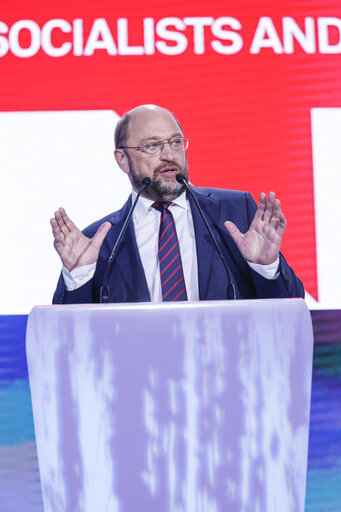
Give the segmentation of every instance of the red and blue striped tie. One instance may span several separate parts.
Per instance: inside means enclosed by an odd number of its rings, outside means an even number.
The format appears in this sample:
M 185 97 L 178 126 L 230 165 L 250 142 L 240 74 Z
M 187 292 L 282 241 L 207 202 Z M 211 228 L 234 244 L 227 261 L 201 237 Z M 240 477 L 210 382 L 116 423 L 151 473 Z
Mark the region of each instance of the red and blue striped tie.
M 159 253 L 158 251 L 162 293 L 162 297 L 163 301 L 187 301 L 187 296 L 182 265 L 178 239 L 176 232 L 173 216 L 171 212 L 168 208 L 171 203 L 166 201 L 165 203 L 153 203 L 153 207 L 161 213 L 159 236 Z

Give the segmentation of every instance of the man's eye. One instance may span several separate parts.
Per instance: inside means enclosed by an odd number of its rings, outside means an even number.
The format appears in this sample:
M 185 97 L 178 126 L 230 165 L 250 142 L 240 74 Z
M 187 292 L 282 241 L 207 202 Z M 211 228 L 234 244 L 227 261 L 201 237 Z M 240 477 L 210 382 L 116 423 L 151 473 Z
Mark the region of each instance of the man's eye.
M 174 147 L 178 147 L 182 145 L 182 138 L 178 137 L 176 138 L 175 138 L 170 141 L 172 146 Z
M 150 150 L 154 150 L 158 148 L 160 146 L 161 142 L 159 141 L 154 141 L 146 144 L 144 146 L 147 151 Z

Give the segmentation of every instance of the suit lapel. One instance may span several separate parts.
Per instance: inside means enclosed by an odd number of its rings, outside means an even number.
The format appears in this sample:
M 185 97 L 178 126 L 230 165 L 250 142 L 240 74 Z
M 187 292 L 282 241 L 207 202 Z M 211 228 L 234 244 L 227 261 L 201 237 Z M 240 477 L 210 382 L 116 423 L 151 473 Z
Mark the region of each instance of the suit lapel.
M 142 263 L 137 246 L 134 229 L 133 220 L 131 219 L 126 232 L 122 240 L 113 265 L 110 288 L 114 291 L 116 301 L 132 301 L 131 297 L 136 297 L 134 301 L 139 302 L 150 301 L 150 297 Z M 104 257 L 108 258 L 114 246 L 128 214 L 131 203 L 131 195 L 120 211 L 116 212 L 110 220 L 112 226 L 106 238 L 107 253 Z

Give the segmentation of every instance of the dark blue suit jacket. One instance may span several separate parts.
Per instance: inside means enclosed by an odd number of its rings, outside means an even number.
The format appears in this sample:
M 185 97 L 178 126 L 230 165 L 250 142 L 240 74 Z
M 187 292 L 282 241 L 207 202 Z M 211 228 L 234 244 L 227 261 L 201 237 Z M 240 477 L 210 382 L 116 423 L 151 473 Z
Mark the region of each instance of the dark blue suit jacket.
M 289 266 L 281 254 L 280 258 L 279 277 L 275 280 L 267 280 L 252 270 L 242 256 L 224 226 L 224 221 L 229 220 L 235 223 L 241 232 L 246 232 L 254 216 L 257 206 L 251 195 L 244 192 L 192 187 L 231 270 L 238 299 L 260 298 L 275 298 L 304 297 L 303 285 Z M 148 302 L 150 298 L 146 280 L 135 237 L 133 223 L 131 222 L 119 249 L 113 266 L 109 282 L 110 290 L 110 302 Z M 112 226 L 103 242 L 93 279 L 75 291 L 66 291 L 61 275 L 52 302 L 58 304 L 86 303 L 99 302 L 99 295 L 105 267 L 131 205 L 131 196 L 121 209 L 96 222 L 83 231 L 89 237 L 93 237 L 100 225 L 105 221 L 111 222 Z M 224 267 L 211 241 L 201 218 L 191 198 L 189 198 L 195 230 L 198 264 L 199 300 L 218 300 L 227 298 L 227 279 Z

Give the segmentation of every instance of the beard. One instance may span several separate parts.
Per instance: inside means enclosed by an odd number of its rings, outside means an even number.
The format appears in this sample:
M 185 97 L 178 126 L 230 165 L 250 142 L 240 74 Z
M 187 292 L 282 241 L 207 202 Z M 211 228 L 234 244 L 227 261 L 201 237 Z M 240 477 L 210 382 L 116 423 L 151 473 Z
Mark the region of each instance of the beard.
M 154 169 L 151 184 L 144 191 L 142 195 L 156 202 L 162 202 L 171 201 L 175 199 L 184 192 L 186 186 L 181 183 L 178 183 L 175 178 L 169 179 L 169 182 L 161 180 L 159 176 L 162 171 L 165 167 L 176 167 L 179 173 L 183 174 L 188 181 L 188 172 L 187 157 L 184 168 L 174 161 L 165 161 L 160 165 Z M 128 175 L 133 187 L 138 191 L 142 184 L 144 177 L 137 174 L 132 161 L 130 155 L 126 153 L 129 164 L 130 171 Z

